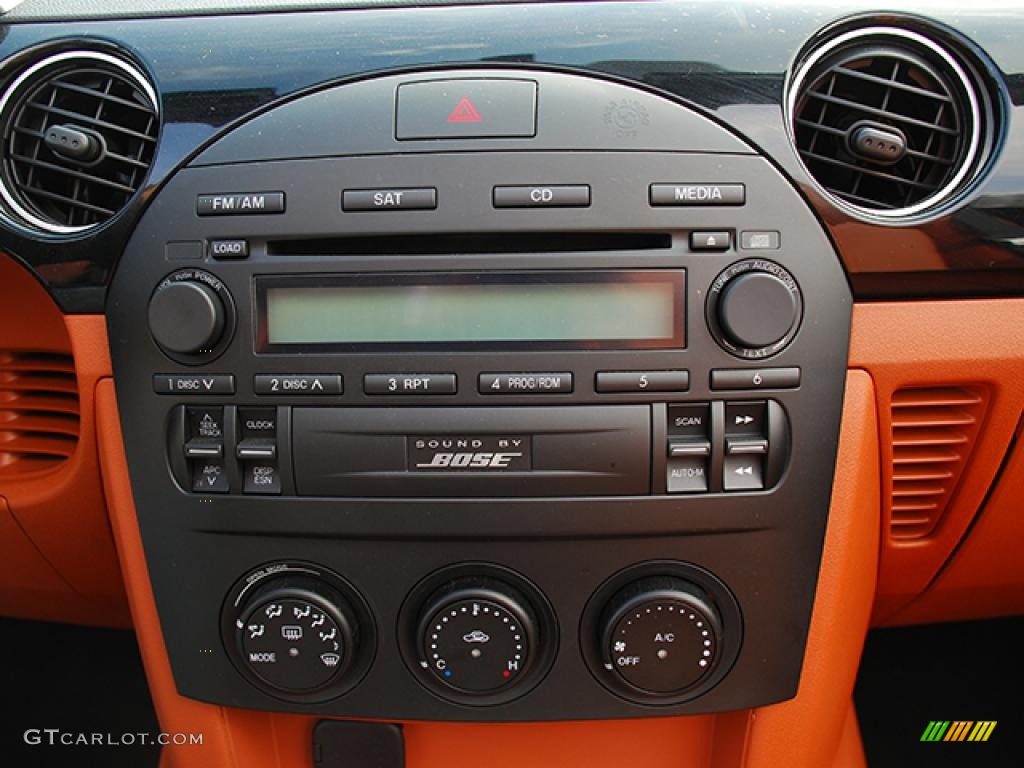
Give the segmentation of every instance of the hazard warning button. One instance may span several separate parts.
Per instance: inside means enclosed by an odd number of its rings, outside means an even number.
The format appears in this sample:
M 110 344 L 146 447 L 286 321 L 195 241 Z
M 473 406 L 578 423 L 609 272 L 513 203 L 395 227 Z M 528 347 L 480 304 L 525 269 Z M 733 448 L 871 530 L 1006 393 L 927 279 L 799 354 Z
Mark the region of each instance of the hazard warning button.
M 537 86 L 536 81 L 510 78 L 461 78 L 411 82 L 399 85 L 397 91 L 396 139 L 401 140 L 430 139 L 531 137 L 536 135 L 536 114 Z

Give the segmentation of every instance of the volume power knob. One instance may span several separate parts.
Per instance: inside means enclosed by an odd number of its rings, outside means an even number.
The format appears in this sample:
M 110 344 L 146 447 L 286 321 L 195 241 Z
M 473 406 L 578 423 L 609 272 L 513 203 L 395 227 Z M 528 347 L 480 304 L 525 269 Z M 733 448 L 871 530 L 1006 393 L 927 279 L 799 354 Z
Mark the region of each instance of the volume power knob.
M 228 298 L 223 284 L 211 275 L 190 271 L 170 276 L 156 290 L 150 300 L 148 311 L 149 328 L 155 341 L 168 355 L 177 359 L 192 356 L 202 356 L 213 351 L 224 338 L 228 322 Z
M 708 322 L 713 334 L 722 346 L 734 355 L 749 359 L 759 359 L 778 353 L 791 341 L 797 330 L 802 312 L 802 300 L 799 288 L 793 277 L 779 265 L 759 260 L 749 260 L 734 264 L 717 277 L 709 290 L 708 309 Z

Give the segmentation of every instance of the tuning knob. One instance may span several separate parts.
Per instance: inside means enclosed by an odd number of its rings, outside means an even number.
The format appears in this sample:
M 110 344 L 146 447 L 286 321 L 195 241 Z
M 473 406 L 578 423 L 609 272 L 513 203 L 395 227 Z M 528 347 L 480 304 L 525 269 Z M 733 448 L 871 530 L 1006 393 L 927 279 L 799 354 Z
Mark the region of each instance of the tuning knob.
M 708 323 L 714 336 L 723 347 L 734 355 L 749 359 L 760 359 L 775 354 L 783 349 L 796 334 L 802 313 L 802 300 L 799 287 L 794 279 L 785 269 L 774 263 L 753 259 L 733 264 L 717 277 L 710 287 L 708 295 Z
M 151 297 L 148 310 L 148 323 L 153 338 L 165 353 L 176 359 L 193 358 L 182 362 L 198 362 L 208 358 L 224 339 L 229 319 L 230 298 L 222 282 L 210 274 L 194 270 L 184 270 L 165 279 Z
M 716 605 L 701 588 L 681 578 L 656 576 L 642 579 L 622 589 L 609 602 L 602 617 L 600 644 L 604 667 L 628 690 L 652 697 L 675 697 L 697 686 L 711 673 L 720 656 L 721 622 Z

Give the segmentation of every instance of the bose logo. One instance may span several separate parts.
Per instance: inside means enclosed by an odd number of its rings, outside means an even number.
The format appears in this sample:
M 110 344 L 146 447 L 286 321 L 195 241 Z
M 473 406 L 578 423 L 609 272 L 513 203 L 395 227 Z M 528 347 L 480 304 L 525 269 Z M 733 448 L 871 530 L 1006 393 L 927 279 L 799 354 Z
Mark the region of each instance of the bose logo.
M 520 452 L 436 452 L 429 463 L 416 463 L 416 468 L 462 468 L 485 469 L 502 469 L 509 468 L 513 460 L 524 455 Z

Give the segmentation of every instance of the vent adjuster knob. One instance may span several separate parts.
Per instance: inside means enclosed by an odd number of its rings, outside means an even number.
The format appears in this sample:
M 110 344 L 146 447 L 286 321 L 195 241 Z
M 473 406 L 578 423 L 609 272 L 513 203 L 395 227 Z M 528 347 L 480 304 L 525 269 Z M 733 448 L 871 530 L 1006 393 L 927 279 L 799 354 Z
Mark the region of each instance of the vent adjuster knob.
M 44 139 L 46 146 L 54 152 L 70 160 L 84 164 L 91 163 L 99 159 L 104 150 L 104 143 L 102 137 L 89 131 L 70 125 L 55 125 L 47 128 Z
M 906 138 L 897 130 L 890 127 L 861 122 L 856 124 L 850 129 L 848 141 L 851 151 L 857 155 L 872 162 L 889 164 L 897 162 L 904 157 L 907 147 Z

